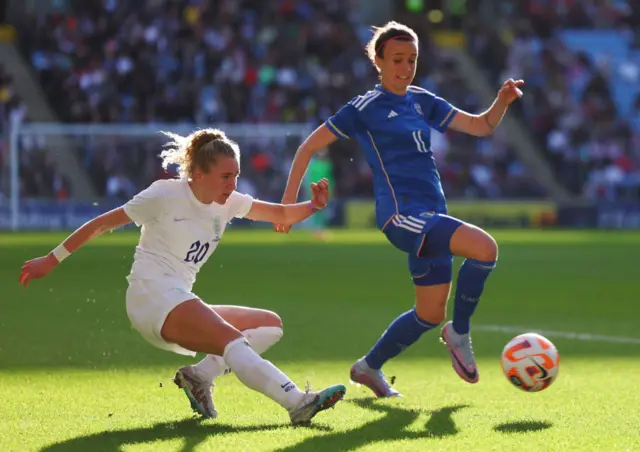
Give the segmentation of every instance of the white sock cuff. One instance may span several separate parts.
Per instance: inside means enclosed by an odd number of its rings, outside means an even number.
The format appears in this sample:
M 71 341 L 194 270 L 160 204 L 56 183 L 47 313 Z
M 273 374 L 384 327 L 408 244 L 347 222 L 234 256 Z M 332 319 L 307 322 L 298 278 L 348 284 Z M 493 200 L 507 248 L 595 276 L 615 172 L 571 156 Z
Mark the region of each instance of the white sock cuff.
M 259 334 L 262 336 L 270 336 L 274 337 L 276 342 L 283 337 L 283 330 L 281 327 L 271 326 L 262 326 L 257 328 L 244 331 L 243 334 L 246 333 L 252 334 L 253 333 Z
M 269 349 L 283 337 L 283 329 L 279 327 L 264 326 L 253 329 L 245 330 L 242 333 L 247 339 L 252 348 L 260 355 Z
M 223 357 L 228 364 L 227 357 L 227 356 L 230 350 L 234 347 L 239 344 L 244 343 L 245 345 L 250 347 L 250 345 L 246 338 L 244 336 L 230 342 L 226 345 L 223 353 Z

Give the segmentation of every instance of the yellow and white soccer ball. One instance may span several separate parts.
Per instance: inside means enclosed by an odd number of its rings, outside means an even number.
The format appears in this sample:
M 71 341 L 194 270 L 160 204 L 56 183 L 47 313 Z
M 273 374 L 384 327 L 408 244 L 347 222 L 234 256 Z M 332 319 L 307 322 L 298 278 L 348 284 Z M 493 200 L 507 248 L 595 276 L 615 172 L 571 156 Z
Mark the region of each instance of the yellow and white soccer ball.
M 502 368 L 507 379 L 515 386 L 524 391 L 531 392 L 539 392 L 549 387 L 557 377 L 559 369 L 559 353 L 553 343 L 543 336 L 535 333 L 527 333 L 515 337 L 504 347 L 501 357 Z

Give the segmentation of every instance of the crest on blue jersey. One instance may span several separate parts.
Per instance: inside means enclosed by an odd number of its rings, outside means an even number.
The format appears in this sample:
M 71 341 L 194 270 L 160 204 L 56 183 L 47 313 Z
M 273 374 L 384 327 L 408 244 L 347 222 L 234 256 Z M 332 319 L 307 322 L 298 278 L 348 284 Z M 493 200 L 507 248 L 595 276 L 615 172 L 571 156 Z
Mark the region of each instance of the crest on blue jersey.
M 414 106 L 415 110 L 421 115 L 424 115 L 420 105 L 419 103 L 415 103 Z

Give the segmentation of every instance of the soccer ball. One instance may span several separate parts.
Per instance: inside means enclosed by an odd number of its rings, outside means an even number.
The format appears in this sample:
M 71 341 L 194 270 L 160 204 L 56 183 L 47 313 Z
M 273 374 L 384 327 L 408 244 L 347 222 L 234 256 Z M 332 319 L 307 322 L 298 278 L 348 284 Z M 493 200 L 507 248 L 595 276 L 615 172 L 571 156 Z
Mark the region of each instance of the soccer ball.
M 557 349 L 547 338 L 535 333 L 527 333 L 515 337 L 504 347 L 501 357 L 501 362 L 503 371 L 508 380 L 515 386 L 527 392 L 538 392 L 548 388 L 557 376 L 559 368 L 559 355 Z

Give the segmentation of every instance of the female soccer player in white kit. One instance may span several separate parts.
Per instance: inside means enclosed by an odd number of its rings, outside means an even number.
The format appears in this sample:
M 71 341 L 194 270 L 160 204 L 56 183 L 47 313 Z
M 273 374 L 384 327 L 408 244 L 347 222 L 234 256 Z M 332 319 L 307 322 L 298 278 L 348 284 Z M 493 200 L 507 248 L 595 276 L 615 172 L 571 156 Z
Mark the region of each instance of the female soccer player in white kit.
M 213 380 L 231 370 L 247 386 L 269 397 L 287 410 L 293 424 L 309 422 L 319 411 L 332 407 L 343 397 L 346 390 L 345 385 L 335 385 L 318 392 L 301 391 L 286 375 L 259 355 L 280 339 L 283 330 L 280 318 L 274 313 L 264 310 L 235 306 L 213 306 L 205 303 L 191 291 L 197 273 L 215 249 L 228 223 L 234 218 L 246 218 L 257 221 L 285 224 L 301 222 L 326 205 L 329 199 L 328 180 L 312 184 L 312 201 L 288 205 L 267 203 L 236 192 L 240 155 L 238 145 L 216 129 L 203 129 L 184 137 L 167 133 L 172 139 L 161 154 L 165 170 L 170 164 L 179 164 L 181 178 L 156 181 L 124 205 L 91 220 L 78 229 L 48 255 L 27 261 L 22 268 L 19 282 L 27 287 L 30 280 L 44 277 L 64 259 L 94 237 L 118 227 L 134 222 L 142 228 L 131 271 L 127 278 L 129 284 L 126 296 L 127 314 L 132 324 L 145 339 L 156 347 L 181 354 L 195 356 L 196 352 L 207 353 L 206 357 L 196 365 L 182 367 L 176 373 L 174 381 L 187 394 L 193 409 L 206 418 L 216 418 L 217 414 L 212 397 Z

